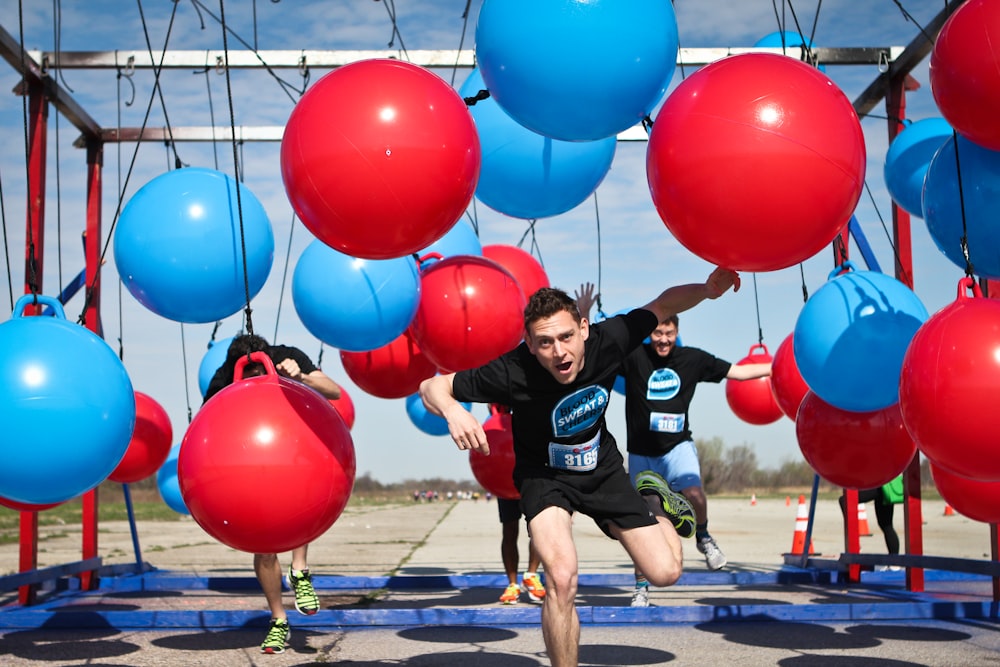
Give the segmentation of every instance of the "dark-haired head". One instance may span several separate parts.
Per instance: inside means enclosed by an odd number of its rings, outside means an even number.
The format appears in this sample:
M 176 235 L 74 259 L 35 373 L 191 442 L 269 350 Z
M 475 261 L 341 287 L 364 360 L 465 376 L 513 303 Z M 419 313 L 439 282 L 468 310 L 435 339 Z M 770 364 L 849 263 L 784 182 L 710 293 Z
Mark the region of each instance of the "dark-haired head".
M 567 311 L 578 325 L 583 320 L 575 300 L 564 291 L 557 288 L 544 287 L 537 290 L 530 298 L 524 312 L 524 324 L 525 330 L 529 330 L 532 323 L 552 316 L 562 311 Z

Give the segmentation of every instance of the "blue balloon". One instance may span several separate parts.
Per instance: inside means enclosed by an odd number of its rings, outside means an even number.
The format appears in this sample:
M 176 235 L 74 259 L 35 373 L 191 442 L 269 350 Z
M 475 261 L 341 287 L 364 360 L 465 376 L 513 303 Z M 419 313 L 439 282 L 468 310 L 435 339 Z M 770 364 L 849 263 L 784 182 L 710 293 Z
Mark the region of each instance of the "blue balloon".
M 957 145 L 961 168 L 961 199 L 956 164 L 956 143 L 954 137 L 947 139 L 932 159 L 925 180 L 922 198 L 922 205 L 928 230 L 937 246 L 952 263 L 964 270 L 966 265 L 961 245 L 962 235 L 966 232 L 969 257 L 976 275 L 992 279 L 1000 279 L 1000 225 L 997 221 L 997 203 L 1000 199 L 1000 153 L 981 147 L 959 135 Z
M 804 45 L 811 49 L 813 48 L 812 41 L 806 37 L 805 38 L 797 32 L 791 31 L 777 31 L 768 34 L 758 40 L 753 46 L 757 47 L 776 48 L 784 48 L 786 54 L 793 55 L 797 55 L 801 53 L 801 47 Z M 822 72 L 826 71 L 825 66 L 820 65 L 816 68 Z
M 431 413 L 425 408 L 421 399 L 418 393 L 410 394 L 406 399 L 406 407 L 408 415 L 412 423 L 421 431 L 429 435 L 436 436 L 443 436 L 449 434 L 447 422 L 444 418 L 438 416 Z M 461 403 L 466 410 L 471 409 L 471 403 Z
M 418 257 L 423 257 L 429 253 L 436 253 L 441 255 L 441 259 L 457 255 L 469 255 L 482 256 L 482 246 L 479 238 L 474 229 L 463 220 L 459 220 L 439 239 L 416 253 Z
M 951 126 L 942 118 L 928 118 L 910 124 L 894 138 L 887 152 L 883 172 L 887 188 L 892 199 L 902 208 L 912 216 L 923 217 L 922 192 L 926 175 L 932 158 L 953 132 Z
M 178 514 L 191 515 L 184 501 L 180 490 L 177 472 L 177 462 L 181 444 L 177 443 L 172 447 L 167 458 L 158 471 L 156 477 L 158 490 L 163 501 Z
M 143 306 L 167 319 L 189 323 L 215 322 L 239 311 L 245 304 L 247 296 L 244 276 L 243 245 L 246 250 L 246 276 L 251 299 L 263 287 L 272 266 L 274 247 L 273 231 L 264 208 L 250 190 L 224 173 L 209 169 L 189 167 L 162 174 L 143 186 L 129 201 L 122 211 L 114 237 L 114 256 L 118 272 L 128 290 Z M 237 207 L 237 185 L 241 203 Z
M 209 342 L 209 346 L 200 363 L 198 381 L 201 394 L 204 398 L 210 383 L 215 373 L 223 364 L 226 358 L 228 349 L 234 337 L 230 337 Z
M 900 281 L 879 272 L 854 270 L 854 265 L 847 261 L 843 267 L 848 272 L 838 276 L 839 268 L 830 274 L 830 280 L 811 296 L 798 315 L 793 335 L 793 354 L 802 377 L 813 392 L 828 404 L 845 411 L 864 412 L 881 410 L 898 402 L 899 379 L 904 355 L 914 334 L 928 317 L 927 311 L 915 293 Z
M 611 137 L 643 120 L 664 95 L 676 68 L 678 44 L 677 20 L 671 3 L 660 0 L 545 0 L 484 0 L 476 27 L 476 56 L 486 86 L 497 103 L 520 124 L 542 135 L 568 141 L 589 141 Z
M 32 505 L 64 502 L 96 487 L 112 473 L 126 453 L 136 420 L 135 394 L 127 373 L 116 353 L 102 339 L 84 327 L 67 321 L 61 304 L 53 297 L 37 296 L 40 305 L 49 307 L 54 316 L 24 316 L 25 309 L 34 302 L 32 295 L 25 295 L 16 302 L 11 319 L 0 326 L 0 423 L 4 424 L 0 447 L 0 497 Z
M 520 125 L 502 110 L 492 98 L 479 101 L 470 108 L 479 135 L 482 159 L 476 197 L 492 209 L 516 218 L 533 219 L 553 216 L 569 211 L 587 199 L 599 185 L 609 171 L 615 154 L 617 140 L 614 136 L 596 141 L 582 142 L 563 141 L 538 134 Z M 477 68 L 469 75 L 459 91 L 463 97 L 471 97 L 486 86 Z
M 293 302 L 300 319 L 307 330 L 326 344 L 346 351 L 357 352 L 376 349 L 396 339 L 407 329 L 419 306 L 420 278 L 415 260 L 409 256 L 383 260 L 358 259 L 337 251 L 318 240 L 313 240 L 301 255 L 294 271 L 292 283 Z

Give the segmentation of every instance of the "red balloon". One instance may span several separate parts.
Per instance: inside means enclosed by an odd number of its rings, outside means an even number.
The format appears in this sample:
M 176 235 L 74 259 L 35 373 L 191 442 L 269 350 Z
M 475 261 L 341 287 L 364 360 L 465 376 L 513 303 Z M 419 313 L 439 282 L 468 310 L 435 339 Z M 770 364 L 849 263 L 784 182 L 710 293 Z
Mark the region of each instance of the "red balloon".
M 168 457 L 173 441 L 173 432 L 169 417 L 164 408 L 151 397 L 141 392 L 135 392 L 136 410 L 136 421 L 133 434 L 124 457 L 108 478 L 112 481 L 123 483 L 135 483 L 156 473 Z
M 888 483 L 905 469 L 916 453 L 916 447 L 905 427 L 897 404 L 872 412 L 855 412 L 843 410 L 830 405 L 809 390 L 800 407 L 796 420 L 796 433 L 800 449 L 809 465 L 822 477 L 832 483 L 845 488 L 870 489 Z
M 370 351 L 358 352 L 341 351 L 340 356 L 345 371 L 352 381 L 365 392 L 376 397 L 389 399 L 403 398 L 417 391 L 421 382 L 435 375 L 438 371 L 437 366 L 420 350 L 409 328 L 404 333 L 386 345 Z
M 473 196 L 479 174 L 480 148 L 474 122 L 461 96 L 440 77 L 424 68 L 399 60 L 371 59 L 339 67 L 320 79 L 302 96 L 289 117 L 281 143 L 281 171 L 286 192 L 297 215 L 315 236 L 334 249 L 356 258 L 385 259 L 407 255 L 426 247 L 447 232 L 463 214 Z
M 647 149 L 647 177 L 653 201 L 664 223 L 682 245 L 713 264 L 746 271 L 771 271 L 794 265 L 816 254 L 834 239 L 852 215 L 864 185 L 866 153 L 861 125 L 849 99 L 825 74 L 797 60 L 774 54 L 753 53 L 725 57 L 689 75 L 667 98 L 654 123 Z
M 236 381 L 211 398 L 196 415 L 183 438 L 178 457 L 178 481 L 183 501 L 198 524 L 208 533 L 231 548 L 253 553 L 280 553 L 305 545 L 322 535 L 335 522 L 347 504 L 355 478 L 355 452 L 349 429 L 329 401 L 300 383 L 278 376 L 266 353 L 252 353 L 251 360 L 264 364 L 267 374 Z M 241 378 L 247 359 L 238 360 L 234 377 Z
M 725 390 L 727 402 L 736 416 L 748 423 L 756 425 L 770 424 L 780 419 L 783 414 L 772 393 L 770 377 L 762 377 L 749 380 L 727 380 Z M 772 363 L 772 358 L 764 344 L 751 346 L 748 356 L 738 361 L 737 365 L 764 363 Z M 763 352 L 755 352 L 756 348 Z
M 772 363 L 771 388 L 777 403 L 784 414 L 794 421 L 801 403 L 809 389 L 808 385 L 802 377 L 794 357 L 793 346 L 793 340 L 794 332 L 785 338 L 777 349 Z
M 512 275 L 497 263 L 483 257 L 458 254 L 433 264 L 422 273 L 420 302 L 411 327 L 415 339 L 428 358 L 440 368 L 456 371 L 477 367 L 515 348 L 523 337 L 523 313 L 526 302 L 523 292 Z
M 934 44 L 930 59 L 929 76 L 933 96 L 942 115 L 955 130 L 974 143 L 991 150 L 1000 150 L 1000 127 L 997 122 L 1000 112 L 1000 5 L 993 0 L 969 0 L 955 11 L 945 22 Z
M 337 399 L 331 399 L 330 402 L 337 410 L 343 419 L 349 430 L 352 429 L 355 421 L 355 407 L 351 398 L 345 389 L 341 386 L 341 396 Z
M 474 476 L 481 486 L 498 498 L 519 499 L 520 495 L 514 484 L 512 476 L 515 462 L 511 424 L 511 413 L 502 407 L 491 406 L 491 415 L 483 425 L 491 453 L 487 456 L 473 450 L 469 450 L 470 456 L 469 461 Z
M 539 261 L 527 252 L 517 247 L 503 244 L 494 244 L 482 246 L 482 255 L 500 265 L 515 277 L 527 300 L 539 289 L 550 286 L 549 278 Z
M 930 467 L 932 477 L 938 490 L 945 501 L 961 514 L 974 520 L 989 523 L 1000 523 L 1000 482 L 986 482 L 962 477 L 931 462 Z
M 958 298 L 933 315 L 917 330 L 903 358 L 900 380 L 900 405 L 905 424 L 920 449 L 930 460 L 959 475 L 982 481 L 1000 481 L 1000 414 L 996 409 L 996 397 L 1000 391 L 1000 301 L 983 297 L 974 279 L 966 277 L 959 281 Z M 971 288 L 975 297 L 968 297 L 965 292 Z

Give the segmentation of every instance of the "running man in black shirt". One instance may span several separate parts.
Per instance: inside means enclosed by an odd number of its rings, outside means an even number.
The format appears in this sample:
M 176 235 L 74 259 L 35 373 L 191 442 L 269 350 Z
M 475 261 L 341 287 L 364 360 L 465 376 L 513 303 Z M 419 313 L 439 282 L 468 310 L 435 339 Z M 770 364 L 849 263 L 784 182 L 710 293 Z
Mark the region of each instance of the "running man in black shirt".
M 459 401 L 507 404 L 513 410 L 512 430 L 516 462 L 513 475 L 530 533 L 546 573 L 546 593 L 542 610 L 542 629 L 548 655 L 554 667 L 577 666 L 580 629 L 576 608 L 578 561 L 572 533 L 572 513 L 579 511 L 590 516 L 608 536 L 620 541 L 638 568 L 658 586 L 675 584 L 682 571 L 682 548 L 675 525 L 693 524 L 691 509 L 683 497 L 666 489 L 654 513 L 630 482 L 614 437 L 606 429 L 605 414 L 614 381 L 626 356 L 668 315 L 689 309 L 706 299 L 715 299 L 740 282 L 737 273 L 717 268 L 703 284 L 680 285 L 666 290 L 644 307 L 592 326 L 580 314 L 574 299 L 559 289 L 542 288 L 532 296 L 524 312 L 525 340 L 519 347 L 478 368 L 424 380 L 419 391 L 428 410 L 447 419 L 450 434 L 460 450 L 475 449 L 487 455 L 490 449 L 481 424 Z

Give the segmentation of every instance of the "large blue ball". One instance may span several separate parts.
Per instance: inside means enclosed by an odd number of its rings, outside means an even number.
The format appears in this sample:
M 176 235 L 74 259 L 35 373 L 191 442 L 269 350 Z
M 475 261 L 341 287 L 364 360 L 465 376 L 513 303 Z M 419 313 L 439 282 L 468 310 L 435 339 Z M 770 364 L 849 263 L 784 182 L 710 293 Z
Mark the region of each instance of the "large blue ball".
M 119 274 L 129 292 L 146 308 L 168 319 L 189 323 L 215 322 L 239 311 L 246 303 L 248 285 L 250 299 L 264 286 L 273 262 L 274 242 L 272 229 L 264 208 L 250 190 L 224 173 L 209 169 L 189 167 L 162 174 L 143 186 L 129 201 L 122 211 L 114 237 L 114 256 Z M 246 283 L 244 279 L 244 244 L 246 252 Z M 240 199 L 237 207 L 237 185 Z
M 520 124 L 540 134 L 567 141 L 595 140 L 613 136 L 643 120 L 663 96 L 675 70 L 678 45 L 677 23 L 671 2 L 660 0 L 484 0 L 476 27 L 476 56 L 486 86 L 497 103 Z
M 952 127 L 942 118 L 928 118 L 910 124 L 894 138 L 887 151 L 883 172 L 887 188 L 893 200 L 910 215 L 923 218 L 922 192 L 926 175 L 932 158 L 952 134 Z
M 967 233 L 967 245 L 970 259 L 976 275 L 992 279 L 1000 279 L 1000 225 L 997 220 L 997 203 L 1000 199 L 1000 152 L 983 148 L 959 135 L 956 142 L 961 171 L 961 192 L 956 161 L 956 144 L 954 137 L 947 139 L 931 160 L 924 185 L 922 203 L 927 228 L 935 243 L 948 259 L 963 270 L 967 267 L 961 244 L 962 235 Z
M 899 380 L 903 359 L 911 339 L 929 314 L 914 292 L 900 281 L 879 272 L 856 271 L 849 261 L 844 267 L 849 271 L 835 277 L 836 269 L 828 281 L 810 297 L 797 318 L 793 336 L 793 354 L 802 377 L 813 392 L 830 405 L 850 412 L 865 412 L 881 410 L 898 402 Z
M 414 426 L 424 433 L 434 436 L 443 436 L 449 434 L 447 422 L 444 418 L 433 414 L 428 411 L 424 405 L 418 393 L 409 395 L 406 399 L 406 409 L 409 417 Z M 462 403 L 462 406 L 467 410 L 471 409 L 471 403 Z
M 420 278 L 415 260 L 408 256 L 393 259 L 377 260 L 354 258 L 331 248 L 318 240 L 314 240 L 301 255 L 294 271 L 292 283 L 293 304 L 303 324 L 316 338 L 333 347 L 350 352 L 368 351 L 384 346 L 401 335 L 411 323 L 419 304 Z
M 226 358 L 229 346 L 234 337 L 229 337 L 220 340 L 210 341 L 208 349 L 200 361 L 198 380 L 200 392 L 204 396 L 216 371 L 222 366 Z
M 502 110 L 492 98 L 479 101 L 470 108 L 479 135 L 482 157 L 480 175 L 475 196 L 490 208 L 515 218 L 532 219 L 554 216 L 573 209 L 591 195 L 609 171 L 615 154 L 617 141 L 616 137 L 587 142 L 568 142 L 544 136 L 523 127 Z M 459 91 L 463 97 L 472 97 L 485 86 L 477 68 L 469 75 Z
M 180 490 L 177 470 L 180 447 L 179 443 L 172 447 L 167 458 L 158 471 L 156 476 L 158 491 L 165 504 L 179 514 L 190 515 Z
M 100 338 L 82 326 L 66 321 L 62 307 L 55 298 L 40 296 L 38 301 L 52 309 L 54 316 L 23 316 L 26 307 L 33 301 L 30 295 L 18 299 L 12 319 L 0 325 L 0 423 L 5 424 L 0 442 L 0 496 L 20 503 L 41 504 L 64 502 L 96 487 L 112 473 L 127 451 L 136 419 L 135 395 L 127 373 L 117 354 Z

